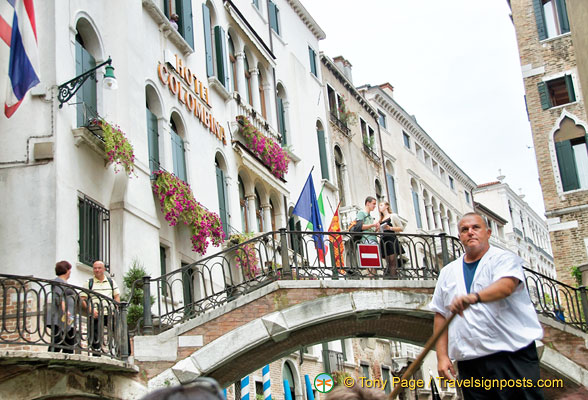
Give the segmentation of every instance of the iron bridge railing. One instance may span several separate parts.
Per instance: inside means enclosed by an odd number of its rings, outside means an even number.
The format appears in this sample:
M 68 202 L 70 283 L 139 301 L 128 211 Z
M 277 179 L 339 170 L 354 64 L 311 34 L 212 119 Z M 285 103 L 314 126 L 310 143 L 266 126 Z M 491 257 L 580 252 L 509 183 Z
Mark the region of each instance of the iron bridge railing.
M 105 356 L 125 361 L 129 355 L 127 320 L 127 303 L 119 303 L 110 298 L 84 288 L 46 279 L 0 274 L 0 299 L 1 303 L 0 348 L 5 350 L 50 351 Z

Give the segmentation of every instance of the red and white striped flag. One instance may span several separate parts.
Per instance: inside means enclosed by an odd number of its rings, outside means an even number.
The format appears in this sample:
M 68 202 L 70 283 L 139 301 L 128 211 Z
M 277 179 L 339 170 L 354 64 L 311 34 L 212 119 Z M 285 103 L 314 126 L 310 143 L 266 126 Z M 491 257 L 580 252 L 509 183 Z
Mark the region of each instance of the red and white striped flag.
M 33 0 L 0 0 L 0 38 L 10 49 L 10 55 L 8 65 L 8 80 L 5 107 L 5 114 L 9 119 L 19 107 L 28 91 L 40 82 L 36 23 Z

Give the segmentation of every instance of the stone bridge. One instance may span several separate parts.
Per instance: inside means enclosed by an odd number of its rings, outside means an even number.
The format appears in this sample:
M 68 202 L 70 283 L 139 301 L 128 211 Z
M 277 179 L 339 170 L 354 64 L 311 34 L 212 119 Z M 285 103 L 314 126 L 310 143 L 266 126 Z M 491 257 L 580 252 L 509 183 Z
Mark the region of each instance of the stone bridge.
M 422 346 L 431 335 L 433 328 L 433 313 L 427 309 L 435 286 L 435 280 L 416 281 L 292 280 L 288 281 L 276 281 L 162 333 L 151 336 L 135 336 L 134 341 L 134 357 L 151 387 L 187 381 L 200 375 L 212 376 L 224 387 L 272 361 L 296 351 L 303 346 L 349 337 L 378 337 L 408 342 Z M 588 386 L 588 335 L 582 331 L 539 315 L 544 331 L 543 346 L 538 347 L 543 378 L 563 378 L 566 388 Z

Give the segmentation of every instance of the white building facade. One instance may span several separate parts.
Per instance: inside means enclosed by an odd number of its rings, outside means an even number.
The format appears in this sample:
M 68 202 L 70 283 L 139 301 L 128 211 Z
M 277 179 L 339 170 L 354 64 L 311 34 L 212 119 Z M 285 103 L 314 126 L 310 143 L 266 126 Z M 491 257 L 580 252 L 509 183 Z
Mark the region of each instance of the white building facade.
M 67 9 L 56 2 L 35 2 L 42 82 L 29 93 L 15 116 L 2 122 L 0 180 L 5 200 L 0 216 L 0 236 L 5 244 L 1 259 L 6 273 L 52 278 L 55 261 L 65 259 L 75 265 L 70 283 L 80 284 L 90 277 L 92 260 L 104 259 L 118 284 L 134 259 L 140 261 L 154 278 L 203 257 L 193 250 L 188 226 L 168 224 L 152 187 L 155 170 L 167 170 L 190 185 L 196 201 L 220 217 L 227 235 L 238 232 L 265 232 L 286 227 L 288 210 L 294 205 L 312 167 L 320 164 L 316 127 L 327 122 L 317 57 L 311 58 L 324 34 L 299 1 L 207 1 L 203 2 L 150 0 L 123 3 L 74 0 Z M 292 153 L 287 173 L 280 177 L 248 148 L 236 118 L 243 115 L 258 132 Z M 104 151 L 103 132 L 90 123 L 101 119 L 121 129 L 134 149 L 135 173 L 115 172 Z M 111 92 L 102 88 L 104 68 L 98 70 L 62 108 L 57 100 L 57 86 L 105 61 L 111 56 L 119 89 Z M 177 30 L 168 19 L 173 13 L 180 15 Z M 320 168 L 313 169 L 314 181 L 320 181 Z M 206 255 L 219 251 L 223 248 L 208 246 Z
M 499 181 L 479 185 L 474 191 L 475 200 L 493 211 L 508 222 L 502 229 L 497 225 L 498 233 L 493 225 L 493 235 L 505 237 L 509 249 L 524 259 L 526 267 L 552 278 L 556 279 L 556 272 L 552 254 L 551 245 L 547 223 L 525 202 L 523 198 L 512 190 L 507 183 L 503 182 L 502 175 Z

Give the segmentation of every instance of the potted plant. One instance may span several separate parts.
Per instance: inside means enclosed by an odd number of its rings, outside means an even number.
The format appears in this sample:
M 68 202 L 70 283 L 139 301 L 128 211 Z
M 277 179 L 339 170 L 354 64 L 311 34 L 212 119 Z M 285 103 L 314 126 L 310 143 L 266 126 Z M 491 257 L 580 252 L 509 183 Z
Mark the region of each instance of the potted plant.
M 339 120 L 349 127 L 349 125 L 353 126 L 356 125 L 357 121 L 357 114 L 347 109 L 346 100 L 342 98 L 338 108 L 338 110 Z
M 234 234 L 229 237 L 229 242 L 239 245 L 236 249 L 234 259 L 236 268 L 241 270 L 245 279 L 248 280 L 255 278 L 260 271 L 259 268 L 259 261 L 255 246 L 255 242 L 251 242 L 243 244 L 240 244 L 246 242 L 252 238 L 252 235 L 248 234 Z

